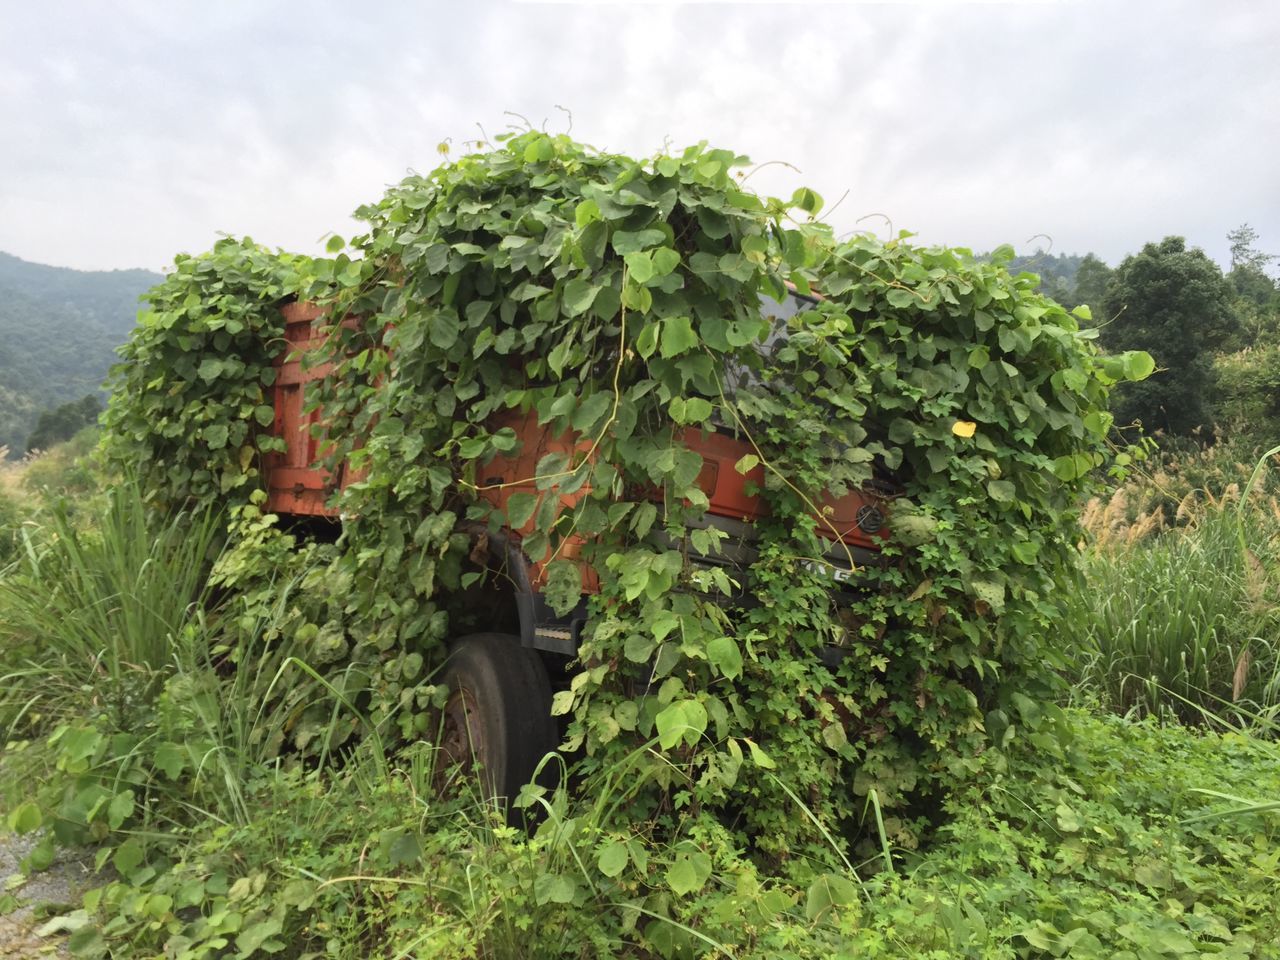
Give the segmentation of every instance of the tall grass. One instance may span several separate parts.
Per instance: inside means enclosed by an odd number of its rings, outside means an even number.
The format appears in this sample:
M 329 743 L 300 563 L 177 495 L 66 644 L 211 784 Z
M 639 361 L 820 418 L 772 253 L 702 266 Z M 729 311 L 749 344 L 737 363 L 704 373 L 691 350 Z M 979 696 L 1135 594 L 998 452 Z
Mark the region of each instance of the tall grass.
M 17 562 L 0 581 L 0 665 L 35 678 L 28 686 L 43 699 L 56 696 L 85 697 L 108 708 L 118 729 L 130 730 L 139 707 L 150 702 L 173 666 L 175 650 L 191 636 L 191 616 L 208 598 L 206 578 L 220 527 L 214 515 L 179 513 L 159 520 L 136 486 L 124 483 L 107 494 L 105 510 L 89 530 L 75 525 L 65 505 L 53 507 L 45 525 L 22 549 Z
M 1192 723 L 1204 720 L 1199 708 L 1217 709 L 1223 703 L 1264 710 L 1280 703 L 1280 503 L 1268 496 L 1241 494 L 1237 483 L 1220 496 L 1183 497 L 1173 521 L 1182 525 L 1165 528 L 1158 513 L 1128 511 L 1125 491 L 1118 492 L 1108 504 L 1093 504 L 1085 517 L 1094 535 L 1082 585 L 1068 597 L 1064 635 L 1077 661 L 1077 683 L 1099 696 L 1106 706 L 1121 713 L 1172 715 Z

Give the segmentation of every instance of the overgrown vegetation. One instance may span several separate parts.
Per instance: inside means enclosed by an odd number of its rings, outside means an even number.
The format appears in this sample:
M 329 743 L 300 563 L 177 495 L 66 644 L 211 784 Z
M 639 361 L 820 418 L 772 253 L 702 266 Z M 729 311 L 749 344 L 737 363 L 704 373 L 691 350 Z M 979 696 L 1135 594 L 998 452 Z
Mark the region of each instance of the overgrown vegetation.
M 219 666 L 224 649 L 197 611 L 180 629 L 171 662 L 145 676 L 163 679 L 158 697 L 138 699 L 122 727 L 93 661 L 56 652 L 83 646 L 4 647 L 6 671 L 21 660 L 37 670 L 6 678 L 4 804 L 11 829 L 50 831 L 26 864 L 32 870 L 49 863 L 55 842 L 97 841 L 103 885 L 64 921 L 78 956 L 366 956 L 1093 957 L 1270 956 L 1280 934 L 1273 906 L 1280 767 L 1274 744 L 1235 730 L 1218 735 L 1086 715 L 1021 698 L 1004 727 L 990 719 L 996 745 L 955 772 L 940 828 L 918 849 L 895 843 L 891 819 L 860 851 L 845 853 L 836 839 L 814 854 L 807 879 L 769 873 L 714 820 L 703 818 L 675 836 L 638 821 L 619 831 L 618 816 L 644 788 L 627 759 L 545 799 L 545 818 L 532 836 L 507 826 L 503 814 L 464 791 L 440 793 L 432 748 L 421 743 L 388 760 L 372 736 L 340 766 L 272 762 L 294 711 L 265 709 L 281 684 L 328 705 L 329 728 L 317 734 L 337 739 L 347 707 L 294 660 L 300 646 L 272 639 L 303 581 L 281 576 L 272 617 L 254 623 L 236 670 Z M 147 505 L 126 489 L 115 494 L 95 556 L 116 557 L 132 548 L 118 540 Z M 199 551 L 178 539 L 143 562 L 139 587 L 179 577 Z M 65 563 L 43 566 L 37 589 L 48 597 L 87 581 L 76 565 L 77 548 L 50 547 Z M 102 594 L 80 596 L 91 609 L 119 593 L 119 584 L 95 577 Z M 638 862 L 660 880 L 656 895 L 633 877 Z
M 1064 632 L 1079 659 L 1079 681 L 1119 713 L 1169 713 L 1193 722 L 1201 719 L 1203 709 L 1218 714 L 1238 703 L 1248 709 L 1273 709 L 1280 704 L 1280 609 L 1277 576 L 1280 572 L 1280 511 L 1273 496 L 1258 497 L 1241 506 L 1237 495 L 1219 500 L 1185 501 L 1178 514 L 1182 526 L 1166 529 L 1159 511 L 1141 514 L 1133 523 L 1123 518 L 1128 495 L 1122 487 L 1106 505 L 1094 504 L 1086 515 L 1096 539 L 1083 586 L 1068 605 Z
M 1065 711 L 1063 623 L 1108 616 L 1064 592 L 1078 566 L 1079 504 L 1108 455 L 1108 387 L 1151 371 L 1143 355 L 1101 356 L 1074 318 L 996 262 L 864 236 L 838 244 L 815 216 L 821 199 L 802 189 L 787 203 L 745 193 L 733 171 L 742 158 L 703 147 L 641 163 L 531 131 L 400 185 L 362 213 L 369 231 L 331 261 L 284 257 L 236 239 L 178 265 L 153 294 L 115 380 L 107 449 L 143 476 L 102 496 L 100 510 L 42 512 L 0 582 L 4 805 L 11 830 L 48 832 L 27 866 L 46 864 L 55 843 L 95 842 L 103 883 L 66 922 L 79 955 L 439 957 L 1272 956 L 1275 800 L 1280 793 L 1274 744 L 1239 732 L 1220 735 Z M 459 592 L 480 574 L 468 564 L 479 530 L 527 526 L 526 552 L 555 556 L 569 536 L 587 536 L 585 559 L 601 583 L 585 645 L 555 703 L 568 725 L 560 787 L 527 789 L 520 802 L 536 819 L 526 834 L 444 765 L 431 742 L 442 641 L 468 627 Z M 360 475 L 341 503 L 349 518 L 337 543 L 305 542 L 262 511 L 261 473 L 284 296 L 322 298 L 334 319 L 334 370 L 320 398 L 337 465 L 345 458 Z M 757 472 L 771 510 L 758 561 L 741 577 L 762 603 L 747 611 L 724 602 L 729 574 L 686 566 L 681 545 L 715 550 L 684 429 L 736 431 L 755 445 L 739 468 Z M 878 478 L 896 482 L 889 564 L 842 610 L 810 558 L 824 555 L 822 497 Z M 483 464 L 513 449 L 512 411 L 582 435 L 588 455 L 539 463 L 537 493 L 487 499 Z M 1088 662 L 1081 698 L 1127 710 L 1107 686 L 1121 659 Z M 562 607 L 579 601 L 581 569 L 560 560 L 549 565 L 548 595 Z M 777 332 L 768 317 L 790 284 L 824 297 Z M 1266 728 L 1263 686 L 1237 697 L 1238 716 Z M 853 635 L 834 667 L 818 655 L 849 627 Z M 1212 657 L 1204 675 L 1220 685 L 1223 658 Z

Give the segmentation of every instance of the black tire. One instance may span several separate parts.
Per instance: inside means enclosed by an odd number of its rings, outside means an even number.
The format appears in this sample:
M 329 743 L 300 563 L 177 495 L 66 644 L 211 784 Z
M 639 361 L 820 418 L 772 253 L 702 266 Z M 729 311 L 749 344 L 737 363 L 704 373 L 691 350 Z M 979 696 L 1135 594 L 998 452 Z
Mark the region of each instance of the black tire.
M 443 763 L 477 763 L 487 797 L 514 800 L 522 787 L 533 779 L 534 771 L 545 755 L 558 746 L 558 728 L 551 714 L 552 693 L 545 667 L 537 652 L 524 648 L 516 636 L 485 632 L 456 640 L 444 668 L 443 681 L 451 690 L 445 710 L 442 737 Z

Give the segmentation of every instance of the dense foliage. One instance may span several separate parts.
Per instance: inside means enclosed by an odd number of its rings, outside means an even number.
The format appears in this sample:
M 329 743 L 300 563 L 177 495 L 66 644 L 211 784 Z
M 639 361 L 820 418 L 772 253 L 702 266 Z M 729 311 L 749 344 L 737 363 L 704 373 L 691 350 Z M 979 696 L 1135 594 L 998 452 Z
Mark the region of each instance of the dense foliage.
M 1163 435 L 1166 448 L 1175 453 L 1189 441 L 1204 446 L 1224 437 L 1234 443 L 1251 445 L 1254 457 L 1273 443 L 1280 427 L 1275 359 L 1280 347 L 1280 290 L 1270 273 L 1276 257 L 1260 251 L 1258 231 L 1245 224 L 1229 232 L 1230 269 L 1226 274 L 1202 253 L 1175 236 L 1147 245 L 1114 271 L 1092 254 L 1082 257 L 1039 252 L 1012 260 L 1009 269 L 1030 271 L 1039 277 L 1041 290 L 1067 306 L 1088 304 L 1104 343 L 1114 349 L 1125 347 L 1147 350 L 1157 357 L 1158 371 L 1142 385 L 1121 388 L 1113 406 L 1123 426 L 1139 419 L 1149 435 Z
M 837 245 L 811 215 L 820 200 L 803 190 L 788 204 L 745 194 L 726 168 L 738 158 L 704 148 L 640 163 L 532 132 L 403 184 L 362 213 L 370 227 L 349 256 L 314 262 L 226 239 L 153 290 L 109 414 L 113 456 L 144 471 L 145 491 L 123 484 L 104 497 L 76 487 L 75 509 L 13 503 L 0 525 L 24 523 L 14 565 L 0 571 L 0 810 L 10 831 L 45 831 L 23 870 L 47 867 L 58 844 L 93 842 L 102 886 L 54 923 L 78 956 L 799 957 L 1271 957 L 1275 943 L 1277 757 L 1273 742 L 1239 733 L 1211 734 L 1060 709 L 1053 695 L 1125 710 L 1130 649 L 1103 663 L 1103 634 L 1074 691 L 1050 688 L 1066 615 L 1084 627 L 1099 594 L 1185 598 L 1193 564 L 1147 562 L 1150 526 L 1181 525 L 1216 551 L 1210 629 L 1274 630 L 1268 587 L 1276 571 L 1269 514 L 1242 552 L 1194 510 L 1214 468 L 1203 453 L 1148 477 L 1142 500 L 1089 506 L 1093 585 L 1064 591 L 1080 530 L 1075 507 L 1102 452 L 1107 386 L 1150 369 L 1143 357 L 1100 357 L 1072 317 L 1034 292 L 1035 278 L 954 252 L 862 237 Z M 603 587 L 585 649 L 561 692 L 576 775 L 526 799 L 541 815 L 528 834 L 452 780 L 429 743 L 440 640 L 467 630 L 478 529 L 525 519 L 535 552 L 587 531 Z M 306 542 L 263 512 L 260 482 L 282 298 L 317 297 L 356 322 L 335 331 L 336 370 L 319 402 L 365 479 L 348 492 L 339 542 Z M 725 584 L 671 556 L 688 542 L 699 548 L 697 464 L 681 440 L 684 427 L 751 436 L 774 514 L 745 585 L 765 602 L 748 612 L 715 601 Z M 825 548 L 817 505 L 831 484 L 858 485 L 870 477 L 895 481 L 892 560 L 843 611 L 806 560 Z M 592 456 L 539 466 L 542 489 L 496 513 L 484 496 L 486 458 L 512 449 L 502 412 L 527 410 L 581 435 Z M 1261 646 L 1231 713 L 1275 735 L 1263 705 L 1275 659 Z M 56 454 L 26 465 L 23 489 L 69 490 L 80 475 Z M 826 295 L 777 334 L 774 302 L 784 281 Z M 840 617 L 856 634 L 842 663 L 828 668 L 817 655 Z M 547 586 L 562 602 L 577 599 L 577 570 L 561 564 Z M 1205 672 L 1219 690 L 1233 658 L 1213 656 Z M 154 516 L 155 501 L 198 509 Z M 1138 625 L 1168 637 L 1158 616 Z
M 235 490 L 243 497 L 261 449 L 270 449 L 274 441 L 261 432 L 274 418 L 269 390 L 277 373 L 272 360 L 284 351 L 279 301 L 298 290 L 293 258 L 270 253 L 248 240 L 223 238 L 206 257 L 178 256 L 173 271 L 146 295 L 147 305 L 108 382 L 114 396 L 105 419 L 107 452 L 155 490 L 223 505 Z
M 1115 320 L 1101 329 L 1103 342 L 1112 349 L 1148 349 L 1165 374 L 1119 390 L 1116 414 L 1122 423 L 1139 421 L 1147 431 L 1185 434 L 1209 424 L 1208 396 L 1212 348 L 1237 329 L 1238 319 L 1232 308 L 1232 292 L 1219 267 L 1197 248 L 1188 249 L 1182 237 L 1168 237 L 1123 260 L 1108 286 L 1103 310 Z
M 410 735 L 430 728 L 431 666 L 472 612 L 454 601 L 479 572 L 467 568 L 479 523 L 521 529 L 529 557 L 557 556 L 567 536 L 587 537 L 586 557 L 602 585 L 571 685 L 555 698 L 582 776 L 614 765 L 652 738 L 661 748 L 636 760 L 650 789 L 629 807 L 632 818 L 718 810 L 778 858 L 792 858 L 834 824 L 861 816 L 865 796 L 898 808 L 982 746 L 987 713 L 1001 720 L 1013 699 L 1044 696 L 1055 654 L 1038 640 L 1056 619 L 1055 586 L 1073 563 L 1076 500 L 1104 451 L 1108 385 L 1151 371 L 1145 356 L 1100 357 L 1069 314 L 1033 291 L 1034 279 L 964 253 L 860 236 L 839 244 L 813 215 L 822 201 L 808 189 L 783 202 L 744 191 L 733 172 L 745 159 L 700 146 L 642 163 L 532 131 L 403 183 L 360 213 L 369 230 L 351 243 L 361 257 L 312 262 L 270 255 L 246 242 L 222 241 L 208 257 L 186 258 L 155 292 L 126 353 L 107 420 L 116 457 L 143 465 L 164 499 L 245 504 L 257 485 L 279 329 L 276 302 L 291 292 L 323 299 L 331 308 L 335 368 L 322 399 L 335 464 L 345 457 L 366 477 L 345 492 L 346 531 L 328 573 L 313 578 L 295 627 L 376 726 Z M 765 464 L 764 495 L 774 511 L 745 587 L 764 601 L 749 611 L 727 610 L 728 575 L 686 565 L 683 545 L 714 552 L 718 536 L 694 525 L 708 503 L 696 482 L 702 460 L 682 439 L 682 428 L 733 431 L 755 445 L 739 469 Z M 887 569 L 866 570 L 867 589 L 838 611 L 823 574 L 805 561 L 826 552 L 819 502 L 871 480 L 878 470 L 899 482 Z M 516 444 L 501 414 L 531 410 L 554 433 L 576 430 L 590 451 L 573 462 L 551 455 L 538 465 L 538 493 L 512 496 L 503 516 L 481 496 L 484 462 Z M 561 609 L 579 600 L 579 568 L 559 559 L 549 565 L 545 593 Z M 823 298 L 779 327 L 767 305 L 785 298 L 789 284 Z M 846 657 L 829 667 L 818 656 L 845 625 L 853 631 Z M 813 804 L 814 818 L 798 816 L 780 781 Z

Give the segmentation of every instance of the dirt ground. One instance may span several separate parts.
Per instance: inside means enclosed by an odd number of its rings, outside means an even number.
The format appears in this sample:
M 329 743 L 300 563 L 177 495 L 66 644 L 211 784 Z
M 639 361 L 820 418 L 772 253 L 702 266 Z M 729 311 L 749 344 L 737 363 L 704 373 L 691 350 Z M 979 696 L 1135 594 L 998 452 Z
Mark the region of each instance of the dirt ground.
M 18 865 L 36 843 L 36 836 L 0 835 L 0 902 L 12 907 L 11 896 L 19 905 L 0 917 L 0 958 L 7 960 L 69 956 L 63 945 L 66 936 L 56 933 L 40 934 L 40 930 L 50 918 L 60 915 L 79 905 L 80 896 L 90 879 L 91 860 L 78 858 L 74 853 L 61 851 L 50 869 L 24 878 Z

